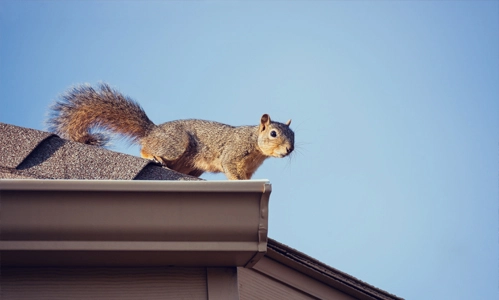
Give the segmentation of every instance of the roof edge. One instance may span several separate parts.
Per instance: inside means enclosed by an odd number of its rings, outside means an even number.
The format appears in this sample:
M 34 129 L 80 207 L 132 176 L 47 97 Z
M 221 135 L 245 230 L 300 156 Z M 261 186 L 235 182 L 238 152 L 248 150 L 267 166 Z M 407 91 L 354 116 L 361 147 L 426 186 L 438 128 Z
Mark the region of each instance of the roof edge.
M 0 182 L 0 190 L 37 191 L 85 191 L 136 192 L 237 192 L 241 193 L 248 192 L 271 193 L 271 183 L 267 180 L 245 180 L 229 181 L 225 180 L 209 181 L 175 181 L 153 180 L 142 181 L 126 180 L 88 180 L 66 179 L 2 179 Z
M 270 183 L 264 180 L 231 182 L 227 181 L 212 182 L 206 181 L 177 182 L 153 181 L 42 180 L 0 180 L 0 196 L 2 200 L 2 234 L 0 238 L 0 250 L 3 266 L 97 266 L 101 265 L 126 266 L 252 266 L 265 254 L 267 248 L 268 218 L 268 205 L 271 188 Z
M 329 285 L 332 285 L 345 292 L 353 293 L 362 299 L 389 299 L 404 300 L 399 297 L 366 283 L 348 274 L 334 268 L 297 250 L 279 242 L 269 237 L 268 242 L 268 250 L 266 256 L 320 281 Z

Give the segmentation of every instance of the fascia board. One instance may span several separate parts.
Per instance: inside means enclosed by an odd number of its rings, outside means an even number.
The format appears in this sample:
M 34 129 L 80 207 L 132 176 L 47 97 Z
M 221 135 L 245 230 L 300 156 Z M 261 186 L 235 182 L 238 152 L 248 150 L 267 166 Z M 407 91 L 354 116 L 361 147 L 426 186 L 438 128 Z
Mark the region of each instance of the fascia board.
M 294 249 L 288 247 L 279 243 L 274 240 L 270 239 L 268 250 L 265 257 L 297 271 L 347 294 L 357 299 L 365 300 L 378 299 L 403 299 L 401 298 L 369 285 L 347 274 L 334 269 Z M 268 262 L 263 260 L 253 267 L 255 269 L 269 276 L 277 272 L 268 267 Z M 280 275 L 275 278 L 290 285 L 290 280 L 282 279 L 287 277 Z M 275 249 L 280 247 L 280 252 Z
M 265 256 L 265 257 L 252 267 L 252 269 L 294 288 L 315 298 L 320 299 L 344 299 L 348 297 L 341 291 L 310 276 L 282 263 Z M 353 297 L 350 299 L 358 299 Z
M 60 180 L 0 180 L 0 197 L 1 201 L 0 246 L 2 265 L 59 265 L 84 266 L 106 264 L 104 257 L 113 259 L 112 265 L 135 266 L 145 265 L 166 266 L 252 266 L 265 254 L 267 247 L 268 219 L 268 203 L 272 185 L 267 181 L 236 181 L 196 182 Z

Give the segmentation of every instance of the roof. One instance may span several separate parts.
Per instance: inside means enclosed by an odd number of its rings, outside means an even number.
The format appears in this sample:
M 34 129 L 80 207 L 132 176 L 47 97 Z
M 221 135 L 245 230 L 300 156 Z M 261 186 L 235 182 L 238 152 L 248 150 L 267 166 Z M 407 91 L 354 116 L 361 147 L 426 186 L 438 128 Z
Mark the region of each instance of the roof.
M 0 143 L 2 147 L 0 158 L 0 179 L 13 179 L 0 181 L 0 192 L 3 198 L 2 207 L 5 216 L 14 216 L 5 212 L 9 204 L 18 205 L 18 200 L 7 202 L 6 185 L 21 193 L 35 191 L 50 190 L 63 193 L 73 192 L 69 199 L 85 199 L 87 193 L 108 193 L 106 197 L 98 197 L 98 199 L 117 199 L 130 201 L 131 192 L 141 201 L 139 206 L 132 205 L 132 211 L 143 215 L 136 215 L 134 221 L 142 224 L 148 230 L 165 230 L 165 226 L 185 230 L 201 240 L 197 241 L 204 251 L 200 259 L 214 259 L 209 252 L 226 251 L 232 255 L 219 258 L 218 263 L 223 265 L 250 266 L 262 273 L 271 275 L 273 266 L 269 261 L 275 261 L 318 281 L 361 299 L 402 299 L 331 267 L 288 246 L 267 238 L 268 197 L 271 185 L 266 181 L 224 182 L 208 182 L 168 169 L 148 160 L 62 139 L 51 133 L 0 123 Z M 150 196 L 154 194 L 167 192 L 174 193 L 173 199 L 185 199 L 180 193 L 189 193 L 226 195 L 229 202 L 222 202 L 212 213 L 222 212 L 225 219 L 227 212 L 223 207 L 243 194 L 251 190 L 261 196 L 253 199 L 253 212 L 257 211 L 259 216 L 253 226 L 255 240 L 236 243 L 242 228 L 229 222 L 225 228 L 222 223 L 218 228 L 225 232 L 226 244 L 210 241 L 209 228 L 198 223 L 184 227 L 166 222 L 149 227 L 150 215 L 144 214 L 144 207 L 158 205 L 158 199 Z M 17 221 L 31 219 L 33 215 L 11 218 L 10 229 L 2 228 L 1 244 L 10 234 L 13 238 L 10 244 L 3 243 L 3 251 L 34 247 L 34 252 L 27 256 L 21 256 L 29 252 L 19 251 L 13 256 L 3 254 L 2 260 L 12 259 L 14 264 L 40 258 L 42 262 L 48 259 L 60 259 L 61 251 L 52 252 L 55 256 L 46 256 L 49 249 L 72 247 L 75 255 L 81 255 L 83 251 L 76 251 L 80 247 L 89 254 L 88 250 L 101 250 L 96 258 L 107 259 L 102 253 L 112 256 L 116 265 L 130 261 L 130 255 L 135 256 L 146 253 L 136 261 L 146 264 L 172 264 L 159 252 L 167 250 L 178 263 L 180 253 L 173 250 L 193 251 L 192 245 L 184 244 L 160 246 L 152 240 L 142 241 L 144 231 L 137 234 L 127 232 L 128 241 L 123 244 L 98 243 L 104 238 L 97 235 L 93 245 L 74 243 L 51 244 L 50 230 L 60 227 L 58 222 L 77 221 L 80 210 L 72 218 L 49 220 L 48 215 L 39 217 L 49 230 L 41 235 L 37 224 L 32 224 L 30 236 L 34 244 L 19 243 L 21 231 L 28 228 Z M 116 223 L 107 224 L 107 217 L 113 214 L 111 210 L 108 216 L 100 215 L 103 227 L 112 231 L 117 229 Z M 203 215 L 214 215 L 199 211 L 190 216 L 184 215 L 175 221 L 192 220 Z M 70 235 L 72 239 L 85 232 L 85 223 L 80 223 Z M 129 180 L 170 180 L 175 182 L 166 183 L 139 181 L 130 185 Z M 104 203 L 97 201 L 90 204 L 86 201 L 85 208 L 95 205 L 95 210 Z M 182 262 L 187 265 L 201 261 L 189 261 L 189 257 Z M 23 214 L 25 208 L 19 207 L 13 211 Z M 52 211 L 38 208 L 37 213 L 45 211 L 52 216 Z M 95 262 L 90 254 L 87 261 L 89 265 Z M 126 247 L 139 247 L 127 253 Z M 215 240 L 221 238 L 215 234 L 210 239 Z M 110 220 L 121 219 L 118 214 Z M 67 206 L 60 207 L 55 209 L 67 210 Z M 191 205 L 177 201 L 178 205 Z M 45 238 L 47 243 L 37 243 Z M 87 235 L 84 240 L 93 241 Z M 38 179 L 20 181 L 15 179 Z M 208 224 L 214 220 L 204 219 Z M 44 179 L 55 179 L 52 183 Z M 54 234 L 67 234 L 62 231 Z M 2 227 L 7 224 L 3 219 Z M 109 198 L 110 193 L 117 193 Z M 177 211 L 185 211 L 178 207 Z M 38 256 L 30 255 L 36 252 Z M 71 179 L 62 181 L 57 179 Z
M 295 249 L 269 238 L 268 240 L 266 257 L 268 257 L 292 268 L 313 278 L 346 293 L 350 295 L 354 295 L 360 299 L 381 299 L 385 300 L 392 299 L 403 299 L 366 283 L 348 274 L 338 270 L 323 263 Z
M 0 123 L 0 145 L 2 145 L 2 155 L 0 155 L 0 178 L 37 179 L 89 179 L 102 180 L 106 179 L 119 180 L 199 180 L 198 178 L 182 174 L 169 169 L 149 160 L 108 150 L 103 148 L 83 144 L 62 139 L 51 133 Z

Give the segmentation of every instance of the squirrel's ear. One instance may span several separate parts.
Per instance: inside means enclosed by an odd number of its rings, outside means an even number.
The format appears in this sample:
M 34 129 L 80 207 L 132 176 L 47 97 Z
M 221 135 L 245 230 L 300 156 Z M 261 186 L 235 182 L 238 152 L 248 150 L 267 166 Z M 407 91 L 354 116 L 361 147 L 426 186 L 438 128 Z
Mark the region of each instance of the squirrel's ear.
M 268 114 L 263 114 L 260 121 L 260 131 L 264 131 L 266 128 L 270 123 L 271 122 L 270 117 Z
M 284 124 L 287 125 L 289 127 L 291 123 L 292 120 L 290 119 Z

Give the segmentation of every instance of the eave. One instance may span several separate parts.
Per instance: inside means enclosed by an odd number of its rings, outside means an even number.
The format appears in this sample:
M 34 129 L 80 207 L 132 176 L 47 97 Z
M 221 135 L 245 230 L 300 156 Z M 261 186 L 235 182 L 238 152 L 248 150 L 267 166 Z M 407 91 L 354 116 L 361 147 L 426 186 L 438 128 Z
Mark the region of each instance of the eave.
M 197 181 L 193 182 L 167 181 L 73 180 L 0 180 L 0 246 L 2 266 L 203 266 L 252 266 L 265 254 L 267 247 L 268 219 L 268 203 L 272 185 L 267 181 Z

